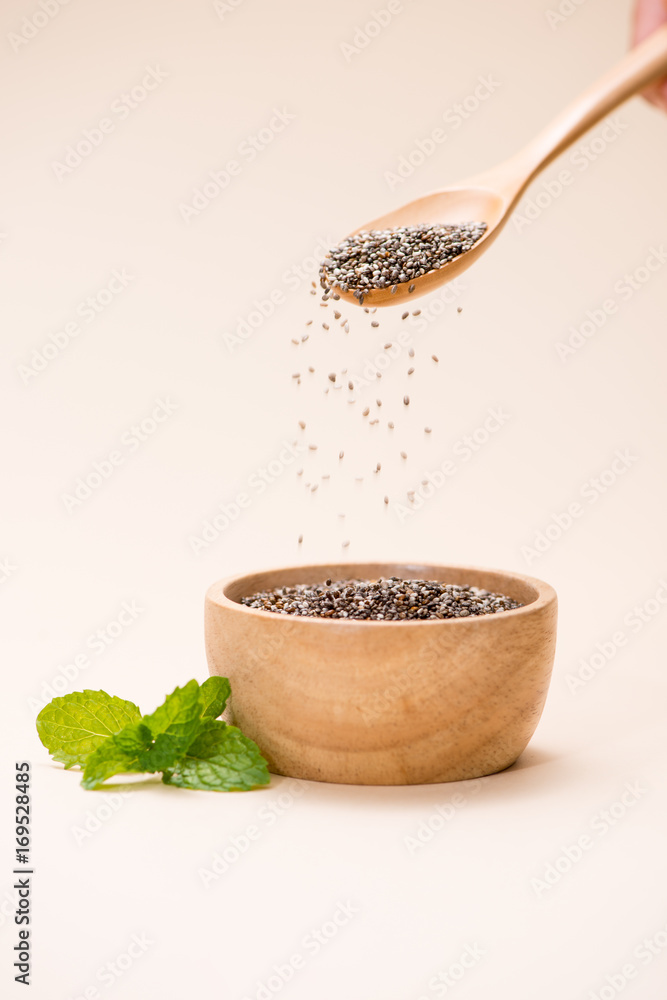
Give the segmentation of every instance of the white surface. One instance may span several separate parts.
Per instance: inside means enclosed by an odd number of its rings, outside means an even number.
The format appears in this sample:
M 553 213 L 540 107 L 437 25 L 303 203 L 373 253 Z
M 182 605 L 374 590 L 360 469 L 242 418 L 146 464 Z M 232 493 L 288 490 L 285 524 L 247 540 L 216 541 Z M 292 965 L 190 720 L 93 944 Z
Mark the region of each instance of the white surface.
M 620 132 L 585 170 L 564 156 L 545 177 L 570 169 L 575 181 L 527 227 L 513 227 L 465 279 L 465 291 L 421 332 L 413 325 L 417 359 L 409 414 L 397 403 L 395 439 L 383 426 L 368 430 L 338 395 L 320 393 L 332 366 L 357 371 L 401 330 L 401 320 L 386 311 L 376 332 L 356 313 L 349 338 L 313 333 L 306 349 L 289 344 L 317 308 L 305 281 L 292 291 L 282 276 L 316 247 L 402 200 L 467 175 L 509 154 L 625 49 L 628 6 L 589 1 L 553 30 L 540 2 L 457 4 L 415 0 L 349 64 L 341 52 L 372 7 L 248 0 L 220 19 L 211 3 L 70 4 L 17 53 L 8 41 L 2 67 L 3 131 L 8 138 L 1 226 L 3 364 L 0 371 L 3 488 L 0 556 L 16 568 L 0 586 L 3 637 L 1 947 L 3 997 L 24 994 L 10 979 L 14 928 L 8 918 L 12 761 L 28 757 L 34 763 L 34 999 L 68 1000 L 94 987 L 111 1000 L 256 997 L 274 968 L 300 952 L 306 963 L 278 993 L 288 999 L 408 1000 L 443 995 L 431 979 L 457 962 L 467 945 L 485 952 L 450 993 L 461 998 L 591 998 L 629 961 L 639 970 L 621 993 L 640 1000 L 664 1000 L 667 948 L 647 964 L 634 950 L 665 929 L 664 605 L 637 628 L 632 609 L 665 592 L 664 316 L 667 299 L 664 267 L 626 301 L 613 286 L 665 241 L 667 120 L 637 100 L 619 111 Z M 558 659 L 545 715 L 520 765 L 484 783 L 396 789 L 335 787 L 274 779 L 269 790 L 237 795 L 187 793 L 148 782 L 81 843 L 77 831 L 106 799 L 80 790 L 76 774 L 51 766 L 34 733 L 34 700 L 83 651 L 90 662 L 65 688 L 102 687 L 151 709 L 179 682 L 206 675 L 202 628 L 203 592 L 217 577 L 267 565 L 338 558 L 342 538 L 351 538 L 349 557 L 444 561 L 512 568 L 548 579 L 560 593 Z M 189 539 L 291 440 L 302 416 L 319 450 L 302 464 L 334 474 L 329 486 L 306 496 L 291 466 L 206 551 L 194 556 Z M 401 499 L 498 405 L 512 417 L 421 511 L 401 522 L 381 495 Z M 275 106 L 297 117 L 190 226 L 179 215 L 179 205 L 272 117 Z M 51 165 L 143 77 L 149 65 L 168 76 L 72 174 L 58 181 Z M 123 267 L 134 280 L 45 370 L 24 385 L 18 368 Z M 391 191 L 383 177 L 489 74 L 500 86 L 406 182 Z M 62 496 L 105 455 L 120 446 L 126 461 L 92 497 L 68 514 Z M 619 311 L 565 364 L 554 346 L 612 295 Z M 286 300 L 246 343 L 230 354 L 222 337 L 275 288 Z M 577 499 L 584 513 L 541 557 L 528 562 L 521 549 Z M 198 872 L 253 824 L 262 834 L 207 890 Z M 177 411 L 136 452 L 120 442 L 162 397 L 177 402 Z M 539 894 L 531 882 L 585 833 L 594 845 L 552 888 Z M 638 459 L 595 504 L 580 496 L 586 483 L 610 465 L 618 448 Z M 620 629 L 629 640 L 575 693 L 566 680 Z M 136 602 L 142 613 L 101 655 L 87 641 L 116 618 L 123 602 Z M 357 912 L 317 955 L 303 941 L 349 900 Z M 464 800 L 429 843 L 411 853 L 404 841 L 458 794 Z M 149 936 L 149 949 L 110 985 L 95 976 L 126 951 L 133 934 Z M 385 419 L 407 387 L 403 357 L 382 380 Z M 605 834 L 595 818 L 620 800 L 628 783 L 642 790 Z M 37 7 L 7 0 L 0 17 L 5 35 Z M 309 357 L 322 381 L 293 386 L 290 377 Z M 292 788 L 288 809 L 271 825 L 264 810 Z M 333 458 L 346 449 L 345 479 Z M 544 190 L 538 180 L 521 209 Z M 439 369 L 423 362 L 435 350 Z

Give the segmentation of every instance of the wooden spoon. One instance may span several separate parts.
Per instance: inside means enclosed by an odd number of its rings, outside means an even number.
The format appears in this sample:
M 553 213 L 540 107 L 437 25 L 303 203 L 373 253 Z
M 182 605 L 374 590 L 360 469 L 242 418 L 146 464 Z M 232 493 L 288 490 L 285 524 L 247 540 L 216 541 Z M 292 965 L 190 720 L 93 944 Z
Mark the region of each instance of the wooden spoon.
M 419 224 L 453 224 L 471 221 L 484 221 L 489 226 L 483 237 L 469 250 L 442 267 L 407 282 L 399 283 L 393 295 L 388 287 L 364 292 L 364 306 L 379 306 L 403 304 L 459 276 L 487 250 L 500 232 L 527 186 L 547 165 L 589 129 L 627 99 L 646 88 L 651 82 L 667 72 L 667 25 L 660 28 L 626 55 L 617 65 L 583 93 L 531 142 L 510 159 L 481 175 L 415 200 L 362 226 L 353 233 Z M 359 304 L 352 291 L 344 292 L 337 286 L 334 290 L 345 300 Z M 414 292 L 408 293 L 409 285 L 414 283 Z

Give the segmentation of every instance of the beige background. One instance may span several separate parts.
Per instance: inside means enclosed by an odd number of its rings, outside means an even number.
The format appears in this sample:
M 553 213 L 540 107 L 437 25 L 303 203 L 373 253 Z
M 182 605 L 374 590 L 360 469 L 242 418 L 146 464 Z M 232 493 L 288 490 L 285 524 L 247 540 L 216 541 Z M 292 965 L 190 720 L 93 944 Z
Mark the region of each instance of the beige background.
M 548 1 L 406 2 L 383 31 L 347 62 L 341 49 L 372 16 L 373 4 L 237 1 L 236 5 L 70 1 L 23 45 L 12 39 L 40 9 L 37 4 L 5 0 L 0 17 L 4 196 L 0 210 L 2 463 L 5 470 L 0 541 L 4 684 L 0 907 L 3 991 L 22 996 L 11 982 L 10 780 L 14 758 L 34 761 L 34 997 L 67 1000 L 92 987 L 113 998 L 255 997 L 274 967 L 300 951 L 308 961 L 279 992 L 287 998 L 406 1000 L 444 995 L 432 978 L 450 968 L 469 944 L 485 954 L 449 992 L 464 998 L 589 998 L 630 961 L 638 973 L 621 992 L 645 1000 L 663 998 L 667 955 L 642 960 L 634 948 L 665 929 L 664 657 L 665 605 L 664 317 L 667 300 L 664 263 L 629 296 L 618 286 L 665 243 L 667 119 L 636 99 L 547 171 L 547 183 L 569 169 L 573 182 L 556 198 L 538 180 L 519 207 L 535 221 L 514 225 L 465 279 L 454 303 L 420 300 L 423 324 L 412 320 L 417 370 L 408 382 L 405 354 L 382 379 L 383 419 L 396 412 L 397 429 L 368 428 L 340 393 L 322 391 L 332 367 L 357 372 L 408 324 L 386 310 L 376 331 L 356 312 L 349 337 L 317 328 L 323 316 L 305 280 L 284 280 L 316 247 L 400 202 L 478 171 L 510 154 L 626 49 L 630 6 L 589 0 L 551 27 Z M 177 683 L 206 675 L 202 629 L 203 592 L 219 576 L 271 565 L 338 558 L 345 538 L 350 558 L 425 559 L 503 567 L 542 576 L 557 588 L 561 603 L 560 638 L 552 690 L 537 734 L 519 766 L 482 785 L 362 789 L 274 782 L 269 790 L 236 797 L 179 793 L 155 785 L 131 796 L 80 844 L 86 813 L 105 804 L 49 764 L 32 726 L 43 685 L 103 687 L 150 709 Z M 293 463 L 225 530 L 196 556 L 190 539 L 291 441 L 305 438 L 320 447 L 302 460 L 305 480 L 330 471 L 332 479 L 307 495 Z M 393 506 L 482 422 L 493 406 L 510 414 L 503 426 L 423 509 L 401 522 Z M 274 115 L 277 107 L 295 118 L 189 225 L 178 209 Z M 252 824 L 261 830 L 258 841 L 206 891 L 197 872 Z M 124 461 L 92 496 L 68 512 L 63 496 L 115 449 Z M 439 125 L 448 138 L 393 191 L 385 176 Z M 555 347 L 612 297 L 619 309 L 565 362 Z M 531 883 L 584 834 L 594 845 L 550 890 L 539 893 Z M 316 956 L 301 940 L 349 899 L 359 911 Z M 276 290 L 285 299 L 246 342 L 230 352 L 224 337 Z M 114 129 L 61 180 L 54 165 L 106 116 Z M 541 530 L 576 501 L 583 515 L 536 559 L 525 553 Z M 134 932 L 155 942 L 111 985 L 96 979 L 97 970 L 124 953 Z M 76 313 L 81 302 L 105 289 L 115 269 L 133 277 L 91 323 Z M 34 377 L 24 373 L 38 351 L 77 317 L 81 332 Z M 588 482 L 610 467 L 618 448 L 637 458 L 594 503 L 582 496 Z M 620 630 L 628 641 L 574 692 L 567 680 Z M 442 116 L 474 93 L 480 77 L 496 80 L 494 92 L 456 128 Z M 160 399 L 177 407 L 135 451 L 128 437 Z M 128 114 L 113 109 L 149 68 L 167 76 Z M 425 847 L 411 853 L 404 840 L 454 800 L 453 814 Z M 140 609 L 102 653 L 89 637 L 116 621 L 124 601 Z M 595 816 L 610 807 L 622 815 L 603 835 Z M 288 806 L 274 823 L 264 810 L 282 791 Z M 311 363 L 318 373 L 297 387 L 290 376 Z M 630 805 L 617 806 L 627 782 L 639 790 Z M 67 679 L 65 667 L 83 653 L 87 664 Z M 316 316 L 307 346 L 291 345 Z M 399 403 L 409 383 L 410 412 Z

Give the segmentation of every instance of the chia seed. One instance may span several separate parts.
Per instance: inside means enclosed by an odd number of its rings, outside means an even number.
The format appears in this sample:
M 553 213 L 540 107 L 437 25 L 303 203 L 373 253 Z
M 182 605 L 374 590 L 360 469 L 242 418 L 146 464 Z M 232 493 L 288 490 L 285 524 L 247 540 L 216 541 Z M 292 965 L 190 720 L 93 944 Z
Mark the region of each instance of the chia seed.
M 519 608 L 522 604 L 505 595 L 491 592 L 468 585 L 445 584 L 438 581 L 408 580 L 393 577 L 374 580 L 328 580 L 323 583 L 278 588 L 241 598 L 240 603 L 248 607 L 283 615 L 350 620 L 402 621 L 462 618 L 488 615 Z M 343 542 L 344 548 L 350 542 Z

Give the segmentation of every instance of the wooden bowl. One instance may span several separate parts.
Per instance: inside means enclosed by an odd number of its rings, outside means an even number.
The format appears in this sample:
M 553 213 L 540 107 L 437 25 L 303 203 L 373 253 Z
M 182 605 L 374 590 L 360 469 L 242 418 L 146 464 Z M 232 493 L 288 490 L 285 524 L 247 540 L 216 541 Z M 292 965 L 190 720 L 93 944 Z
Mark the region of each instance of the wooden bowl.
M 528 743 L 538 723 L 546 698 L 555 651 L 557 599 L 553 588 L 537 579 L 506 572 L 450 566 L 372 563 L 292 567 L 234 577 L 215 583 L 206 593 L 206 646 L 210 673 L 229 677 L 233 689 L 229 719 L 256 741 L 274 773 L 313 780 L 355 784 L 391 785 L 430 783 L 469 779 L 501 771 L 514 763 Z M 277 587 L 353 578 L 370 579 L 392 576 L 467 584 L 505 594 L 524 603 L 524 607 L 490 615 L 455 619 L 395 622 L 330 620 L 277 614 L 240 605 L 239 598 Z

